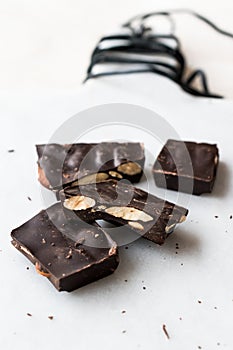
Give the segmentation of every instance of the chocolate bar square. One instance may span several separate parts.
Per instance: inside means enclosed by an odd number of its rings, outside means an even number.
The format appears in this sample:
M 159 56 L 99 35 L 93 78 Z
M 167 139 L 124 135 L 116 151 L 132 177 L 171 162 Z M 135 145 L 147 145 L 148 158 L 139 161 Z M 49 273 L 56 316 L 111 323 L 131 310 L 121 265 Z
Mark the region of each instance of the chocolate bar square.
M 82 186 L 66 188 L 60 192 L 60 198 L 69 218 L 70 211 L 75 213 L 78 217 L 87 222 L 92 222 L 96 220 L 102 220 L 110 222 L 116 225 L 122 225 L 149 240 L 161 245 L 165 240 L 173 231 L 177 225 L 185 220 L 189 210 L 159 198 L 131 185 L 127 184 L 121 181 L 108 180 L 104 182 Z
M 172 140 L 168 140 L 158 156 L 153 167 L 153 173 L 155 182 L 157 186 L 177 191 L 185 192 L 197 195 L 204 193 L 212 192 L 216 176 L 219 159 L 219 153 L 216 144 L 189 142 L 178 141 Z
M 113 273 L 118 265 L 118 253 L 116 244 L 97 224 L 91 225 L 78 220 L 74 220 L 67 218 L 64 214 L 61 203 L 57 203 L 46 210 L 43 210 L 29 221 L 11 232 L 12 244 L 32 262 L 36 267 L 37 272 L 41 275 L 48 278 L 59 291 L 72 291 L 83 286 Z

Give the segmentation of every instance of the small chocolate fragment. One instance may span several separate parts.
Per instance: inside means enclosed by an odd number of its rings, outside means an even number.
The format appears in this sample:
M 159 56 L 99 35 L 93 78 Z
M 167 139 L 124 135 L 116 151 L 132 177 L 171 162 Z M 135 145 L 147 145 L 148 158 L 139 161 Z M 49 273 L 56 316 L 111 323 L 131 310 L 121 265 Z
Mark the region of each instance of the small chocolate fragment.
M 153 172 L 156 186 L 178 191 L 190 193 L 197 195 L 204 193 L 212 192 L 216 176 L 217 169 L 219 161 L 219 154 L 217 146 L 214 144 L 187 142 L 168 140 L 167 142 L 161 151 L 153 167 Z
M 57 190 L 72 184 L 81 185 L 94 182 L 98 182 L 113 178 L 118 180 L 124 178 L 132 182 L 139 182 L 143 172 L 143 168 L 145 160 L 144 147 L 142 143 L 119 143 L 104 142 L 100 143 L 85 143 L 61 145 L 57 144 L 37 145 L 39 182 L 44 186 L 50 189 Z
M 60 197 L 63 203 L 64 209 L 69 217 L 71 210 L 83 220 L 87 222 L 93 222 L 96 220 L 104 220 L 117 225 L 123 225 L 146 238 L 158 244 L 163 244 L 165 240 L 173 231 L 176 225 L 184 221 L 188 213 L 188 210 L 169 202 L 165 201 L 131 185 L 113 180 L 108 180 L 101 183 L 72 187 L 60 191 Z
M 11 235 L 13 239 L 12 244 L 34 264 L 38 273 L 48 278 L 59 291 L 71 291 L 104 277 L 114 272 L 118 265 L 118 255 L 116 243 L 96 224 L 93 226 L 77 220 L 72 220 L 65 217 L 63 211 L 61 204 L 57 203 L 46 210 L 43 210 L 30 220 L 18 228 L 12 231 Z M 76 242 L 83 242 L 76 247 Z
M 164 323 L 162 327 L 164 334 L 165 332 L 165 334 L 168 340 L 169 338 L 170 340 L 170 337 L 167 331 L 166 326 Z

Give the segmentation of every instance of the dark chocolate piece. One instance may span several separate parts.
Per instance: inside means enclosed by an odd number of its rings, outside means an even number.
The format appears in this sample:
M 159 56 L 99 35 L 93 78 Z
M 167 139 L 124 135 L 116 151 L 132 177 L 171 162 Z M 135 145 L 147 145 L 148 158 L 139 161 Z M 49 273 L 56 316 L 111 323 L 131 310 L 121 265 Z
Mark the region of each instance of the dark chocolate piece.
M 11 235 L 13 239 L 12 244 L 30 260 L 36 267 L 37 272 L 49 279 L 59 291 L 71 291 L 111 274 L 118 267 L 118 255 L 116 243 L 97 225 L 93 226 L 77 220 L 73 220 L 65 217 L 61 203 L 57 203 L 46 210 L 43 210 L 30 220 L 18 228 L 12 231 Z
M 121 181 L 108 180 L 101 183 L 72 187 L 60 191 L 60 196 L 65 210 L 69 217 L 71 210 L 83 220 L 87 222 L 91 222 L 97 220 L 104 220 L 119 225 L 123 225 L 146 238 L 156 243 L 161 245 L 174 229 L 177 224 L 183 222 L 188 214 L 188 210 L 176 205 L 156 197 L 140 189 L 136 188 Z
M 214 185 L 219 159 L 219 154 L 217 146 L 214 144 L 201 143 L 177 141 L 169 139 L 161 151 L 153 167 L 153 171 L 155 182 L 157 186 L 177 191 L 185 192 L 199 195 L 203 193 L 207 193 L 212 191 Z
M 78 181 L 82 184 L 102 181 L 110 178 L 119 179 L 127 179 L 133 182 L 138 182 L 143 174 L 143 168 L 145 160 L 144 147 L 142 143 L 113 143 L 103 142 L 99 143 L 84 144 L 86 143 L 62 145 L 57 144 L 37 145 L 39 181 L 44 187 L 56 190 Z

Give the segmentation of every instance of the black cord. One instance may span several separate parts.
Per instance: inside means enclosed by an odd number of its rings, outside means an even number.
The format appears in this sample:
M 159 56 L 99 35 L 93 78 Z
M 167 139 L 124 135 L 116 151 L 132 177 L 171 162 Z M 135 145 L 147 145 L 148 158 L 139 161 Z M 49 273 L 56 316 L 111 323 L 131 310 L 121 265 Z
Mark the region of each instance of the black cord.
M 192 10 L 188 9 L 174 9 L 172 10 L 160 12 L 154 12 L 143 15 L 136 16 L 123 25 L 123 27 L 131 27 L 133 22 L 138 19 L 140 19 L 142 24 L 145 20 L 146 20 L 151 17 L 158 16 L 168 16 L 168 17 L 173 14 L 187 14 L 195 17 L 202 21 L 211 27 L 216 31 L 221 34 L 228 37 L 233 38 L 233 33 L 228 32 L 223 30 L 217 26 L 211 21 L 207 18 Z
M 101 38 L 93 52 L 91 57 L 91 61 L 87 71 L 86 81 L 90 79 L 106 76 L 126 74 L 143 73 L 152 73 L 159 74 L 168 78 L 175 82 L 185 91 L 195 96 L 206 97 L 221 98 L 221 96 L 211 93 L 208 88 L 207 79 L 204 72 L 198 69 L 194 71 L 185 79 L 186 65 L 185 58 L 180 48 L 180 44 L 178 38 L 173 34 L 163 35 L 153 34 L 151 29 L 145 25 L 146 19 L 156 16 L 166 16 L 171 22 L 171 14 L 182 13 L 191 15 L 202 21 L 221 34 L 233 38 L 233 34 L 223 30 L 218 27 L 208 19 L 194 11 L 181 9 L 150 13 L 134 17 L 122 26 L 130 30 L 129 34 L 112 35 Z M 115 71 L 106 71 L 98 73 L 93 73 L 95 66 L 100 64 L 118 64 L 122 66 L 133 66 L 137 65 L 141 68 L 119 69 Z M 193 82 L 200 77 L 201 89 L 199 90 L 192 86 Z M 111 44 L 104 48 L 106 42 Z M 138 26 L 134 23 L 138 21 Z

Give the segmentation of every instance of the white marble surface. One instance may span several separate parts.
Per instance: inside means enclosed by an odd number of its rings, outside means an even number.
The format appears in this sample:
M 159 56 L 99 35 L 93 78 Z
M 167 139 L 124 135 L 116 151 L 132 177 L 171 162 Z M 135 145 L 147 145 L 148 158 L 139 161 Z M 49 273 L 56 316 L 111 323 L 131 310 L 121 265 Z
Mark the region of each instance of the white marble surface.
M 20 94 L 1 94 L 0 111 L 4 127 L 0 129 L 1 147 L 1 196 L 0 209 L 1 215 L 0 263 L 1 269 L 0 280 L 1 326 L 0 345 L 3 350 L 22 349 L 80 349 L 84 350 L 110 348 L 114 350 L 123 349 L 167 350 L 206 349 L 232 349 L 233 343 L 232 329 L 233 315 L 233 286 L 232 271 L 233 221 L 229 216 L 233 214 L 232 189 L 232 150 L 233 104 L 229 101 L 215 101 L 190 97 L 162 76 L 155 80 L 145 75 L 140 77 L 113 78 L 90 82 L 78 93 L 64 91 L 40 95 Z M 89 107 L 110 102 L 122 102 L 144 106 L 157 112 L 169 122 L 183 139 L 217 142 L 220 148 L 221 162 L 215 188 L 212 194 L 189 198 L 184 194 L 179 198 L 178 203 L 186 202 L 190 211 L 189 218 L 161 248 L 143 239 L 130 244 L 128 249 L 120 248 L 121 265 L 113 275 L 70 294 L 57 292 L 47 280 L 35 273 L 33 266 L 11 246 L 9 232 L 45 207 L 37 180 L 35 144 L 48 141 L 55 129 L 77 112 Z M 101 140 L 110 136 L 97 128 L 90 133 L 93 139 Z M 159 195 L 164 194 L 151 181 L 150 186 L 152 193 Z M 135 134 L 127 132 L 122 125 L 121 137 L 135 138 Z M 166 197 L 171 200 L 177 200 L 176 193 L 167 190 Z M 141 133 L 147 148 L 151 148 L 150 138 Z M 170 336 L 169 341 L 161 329 L 165 323 Z M 129 115 L 129 121 L 134 122 L 134 115 Z M 15 153 L 8 153 L 7 149 L 15 149 Z M 179 245 L 178 255 L 176 248 L 177 241 Z

